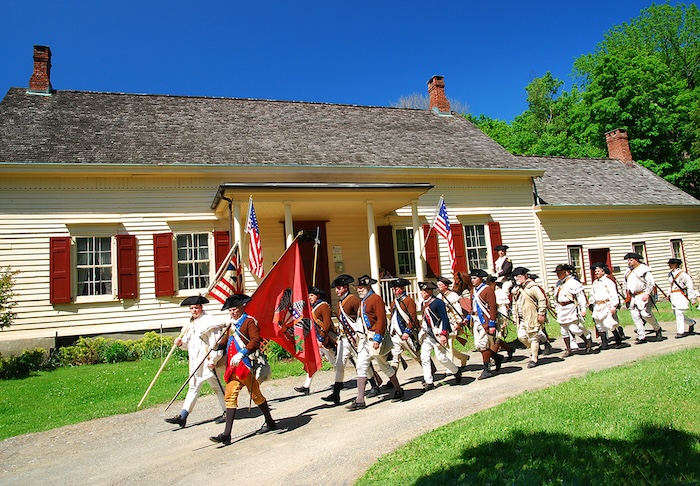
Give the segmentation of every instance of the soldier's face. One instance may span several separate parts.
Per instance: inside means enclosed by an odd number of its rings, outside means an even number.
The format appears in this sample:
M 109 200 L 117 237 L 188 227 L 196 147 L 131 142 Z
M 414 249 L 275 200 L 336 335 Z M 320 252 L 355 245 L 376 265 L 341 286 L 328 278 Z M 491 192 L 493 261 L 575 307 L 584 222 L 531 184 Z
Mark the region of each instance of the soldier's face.
M 628 258 L 628 267 L 630 268 L 634 268 L 639 265 L 639 261 L 633 258 Z
M 346 292 L 347 290 L 347 286 L 336 286 L 335 289 L 335 291 L 338 297 L 339 297 L 343 296 Z
M 505 256 L 506 255 L 506 251 L 504 250 L 498 250 L 498 256 L 501 257 Z
M 357 289 L 358 296 L 361 298 L 364 298 L 369 292 L 369 287 L 362 286 L 358 286 Z
M 393 287 L 392 290 L 395 296 L 398 297 L 402 295 L 403 293 L 403 288 L 401 287 Z
M 527 276 L 523 274 L 519 274 L 514 277 L 515 280 L 518 285 L 521 285 L 526 281 L 527 277 Z
M 598 279 L 602 278 L 605 274 L 604 270 L 602 268 L 598 267 L 597 266 L 594 270 L 594 276 Z
M 310 304 L 313 305 L 318 301 L 318 296 L 315 294 L 308 294 Z
M 229 309 L 230 317 L 236 320 L 240 318 L 243 314 L 243 307 L 232 307 L 230 308 Z
M 446 284 L 440 281 L 439 280 L 436 284 L 440 292 L 444 292 L 449 289 L 448 288 Z
M 557 278 L 561 280 L 562 279 L 567 276 L 567 272 L 563 270 L 559 270 L 561 271 L 557 271 L 556 274 Z
M 432 291 L 424 290 L 420 290 L 420 293 L 423 300 L 428 300 L 433 296 Z
M 189 307 L 190 313 L 192 318 L 197 319 L 202 314 L 203 310 L 202 305 L 198 304 L 194 304 L 196 305 L 190 305 Z

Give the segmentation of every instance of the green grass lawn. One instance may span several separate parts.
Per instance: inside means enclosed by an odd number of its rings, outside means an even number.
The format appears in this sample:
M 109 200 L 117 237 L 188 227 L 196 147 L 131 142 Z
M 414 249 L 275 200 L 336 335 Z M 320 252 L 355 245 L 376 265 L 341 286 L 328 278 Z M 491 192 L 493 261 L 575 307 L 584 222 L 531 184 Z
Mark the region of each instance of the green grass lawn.
M 384 485 L 549 484 L 613 484 L 617 485 L 680 484 L 700 484 L 700 349 L 692 349 L 590 374 L 545 390 L 523 394 L 489 410 L 480 412 L 437 429 L 416 439 L 378 460 L 356 484 L 361 485 L 380 484 Z
M 161 365 L 160 360 L 145 360 L 137 362 L 129 362 L 60 368 L 54 371 L 37 373 L 25 379 L 9 380 L 0 380 L 0 440 L 22 434 L 47 430 L 92 419 L 136 411 L 138 403 Z M 142 407 L 154 406 L 169 402 L 188 376 L 188 366 L 186 361 L 171 360 L 167 365 L 146 399 Z M 273 379 L 303 374 L 302 364 L 296 360 L 286 360 L 272 363 Z M 206 383 L 203 388 L 205 395 L 212 392 Z M 179 396 L 184 399 L 187 388 Z M 323 363 L 327 370 L 329 364 Z

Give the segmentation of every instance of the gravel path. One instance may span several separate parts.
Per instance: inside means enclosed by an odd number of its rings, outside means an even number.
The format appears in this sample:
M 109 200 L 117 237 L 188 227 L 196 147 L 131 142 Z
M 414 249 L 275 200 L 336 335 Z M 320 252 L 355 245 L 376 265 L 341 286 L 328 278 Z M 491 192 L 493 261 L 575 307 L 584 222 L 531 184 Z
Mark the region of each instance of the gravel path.
M 455 387 L 451 377 L 431 392 L 422 394 L 420 367 L 410 360 L 408 370 L 399 372 L 400 381 L 405 384 L 405 401 L 392 403 L 388 394 L 367 400 L 367 409 L 354 412 L 328 405 L 319 398 L 328 394 L 333 380 L 332 372 L 321 372 L 315 376 L 310 396 L 299 396 L 292 388 L 303 383 L 301 376 L 262 384 L 262 389 L 280 426 L 278 431 L 258 436 L 253 435 L 264 421 L 257 407 L 240 409 L 234 424 L 232 446 L 223 446 L 209 442 L 208 437 L 222 432 L 223 425 L 214 424 L 218 406 L 213 396 L 201 397 L 186 427 L 181 429 L 164 423 L 163 405 L 133 413 L 90 421 L 45 432 L 10 438 L 0 442 L 0 485 L 38 484 L 105 485 L 141 484 L 209 484 L 304 485 L 351 485 L 380 455 L 390 452 L 411 439 L 439 426 L 500 403 L 525 391 L 544 388 L 587 373 L 651 356 L 700 345 L 700 334 L 678 340 L 673 338 L 675 325 L 666 322 L 663 341 L 631 346 L 590 355 L 576 355 L 563 360 L 560 341 L 553 343 L 557 352 L 541 359 L 541 366 L 527 370 L 526 350 L 518 349 L 512 362 L 505 363 L 500 373 L 491 379 L 478 381 L 480 355 L 472 352 L 469 366 L 461 385 Z M 357 392 L 353 389 L 341 392 L 344 405 L 352 400 Z M 245 471 L 241 478 L 228 476 L 235 471 Z M 247 404 L 248 396 L 244 391 L 239 402 Z M 171 408 L 178 411 L 180 401 Z M 348 369 L 347 377 L 355 377 Z

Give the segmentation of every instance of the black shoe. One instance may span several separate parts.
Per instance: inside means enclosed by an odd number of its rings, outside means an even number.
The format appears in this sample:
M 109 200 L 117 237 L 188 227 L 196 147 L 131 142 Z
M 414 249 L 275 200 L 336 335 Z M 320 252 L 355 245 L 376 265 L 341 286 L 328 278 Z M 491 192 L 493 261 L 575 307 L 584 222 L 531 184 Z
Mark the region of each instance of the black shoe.
M 380 392 L 380 389 L 377 387 L 372 387 L 366 394 L 365 396 L 369 398 L 372 398 L 378 396 Z
M 222 415 L 217 417 L 214 421 L 217 424 L 221 424 L 226 422 L 226 413 L 225 411 Z
M 504 358 L 504 362 L 510 362 L 512 359 L 514 353 L 514 349 L 513 348 L 509 348 L 511 349 L 507 350 L 507 356 L 508 357 Z M 550 346 L 551 348 L 551 345 Z
M 396 402 L 397 401 L 401 401 L 404 397 L 404 390 L 402 389 L 396 390 L 393 396 L 392 401 Z
M 492 377 L 493 375 L 490 371 L 485 369 L 485 371 L 484 369 L 478 378 L 477 376 L 477 380 L 480 380 Z
M 675 337 L 675 339 L 678 339 L 686 337 L 686 334 L 676 334 Z
M 175 424 L 182 428 L 184 427 L 186 423 L 186 419 L 184 419 L 179 415 L 173 416 L 175 417 L 165 419 L 165 422 L 172 424 Z
M 501 355 L 497 354 L 494 354 L 495 366 L 495 371 L 498 372 L 501 368 L 502 362 L 503 364 L 504 359 Z
M 533 368 L 537 366 L 537 362 L 533 361 L 529 361 L 528 365 L 526 366 L 529 368 Z
M 426 392 L 434 389 L 435 387 L 436 386 L 432 383 L 428 383 L 428 384 L 423 385 L 423 391 Z
M 553 351 L 552 345 L 548 342 L 545 342 L 544 347 L 544 349 L 542 353 L 544 355 L 548 355 L 552 353 Z
M 462 371 L 461 366 L 454 375 L 455 381 L 455 382 L 458 386 L 461 382 L 462 380 Z
M 231 439 L 230 435 L 225 435 L 222 433 L 218 435 L 210 437 L 210 441 L 217 443 L 220 443 L 226 445 L 230 445 L 231 443 Z
M 635 344 L 642 344 L 647 343 L 647 340 L 645 339 L 641 339 L 637 338 L 635 341 Z
M 257 435 L 263 434 L 278 429 L 277 425 L 274 423 L 271 424 L 265 423 L 254 433 Z
M 693 324 L 689 326 L 689 329 L 687 334 L 694 334 L 694 328 L 695 324 Z
M 354 401 L 350 404 L 345 407 L 350 411 L 354 411 L 366 408 L 366 404 L 364 402 L 360 403 Z
M 309 395 L 310 393 L 310 388 L 304 387 L 294 387 L 294 390 L 304 395 Z
M 656 340 L 662 340 L 662 328 L 660 328 L 656 330 Z

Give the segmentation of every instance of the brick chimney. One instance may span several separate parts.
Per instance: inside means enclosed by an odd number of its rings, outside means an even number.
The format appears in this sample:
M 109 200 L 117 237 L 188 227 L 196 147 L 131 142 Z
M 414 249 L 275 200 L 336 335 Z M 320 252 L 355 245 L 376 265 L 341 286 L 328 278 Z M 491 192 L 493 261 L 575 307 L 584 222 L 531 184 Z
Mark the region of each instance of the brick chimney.
M 429 109 L 432 110 L 435 108 L 441 113 L 451 113 L 450 104 L 445 95 L 445 84 L 443 76 L 434 76 L 428 81 L 429 105 Z
M 34 93 L 49 94 L 53 91 L 50 80 L 51 58 L 51 49 L 47 46 L 34 45 L 34 53 L 33 57 L 34 61 L 34 70 L 29 81 L 29 92 Z
M 609 158 L 618 160 L 627 164 L 633 163 L 633 159 L 629 144 L 628 135 L 625 130 L 615 129 L 605 133 L 608 150 Z

